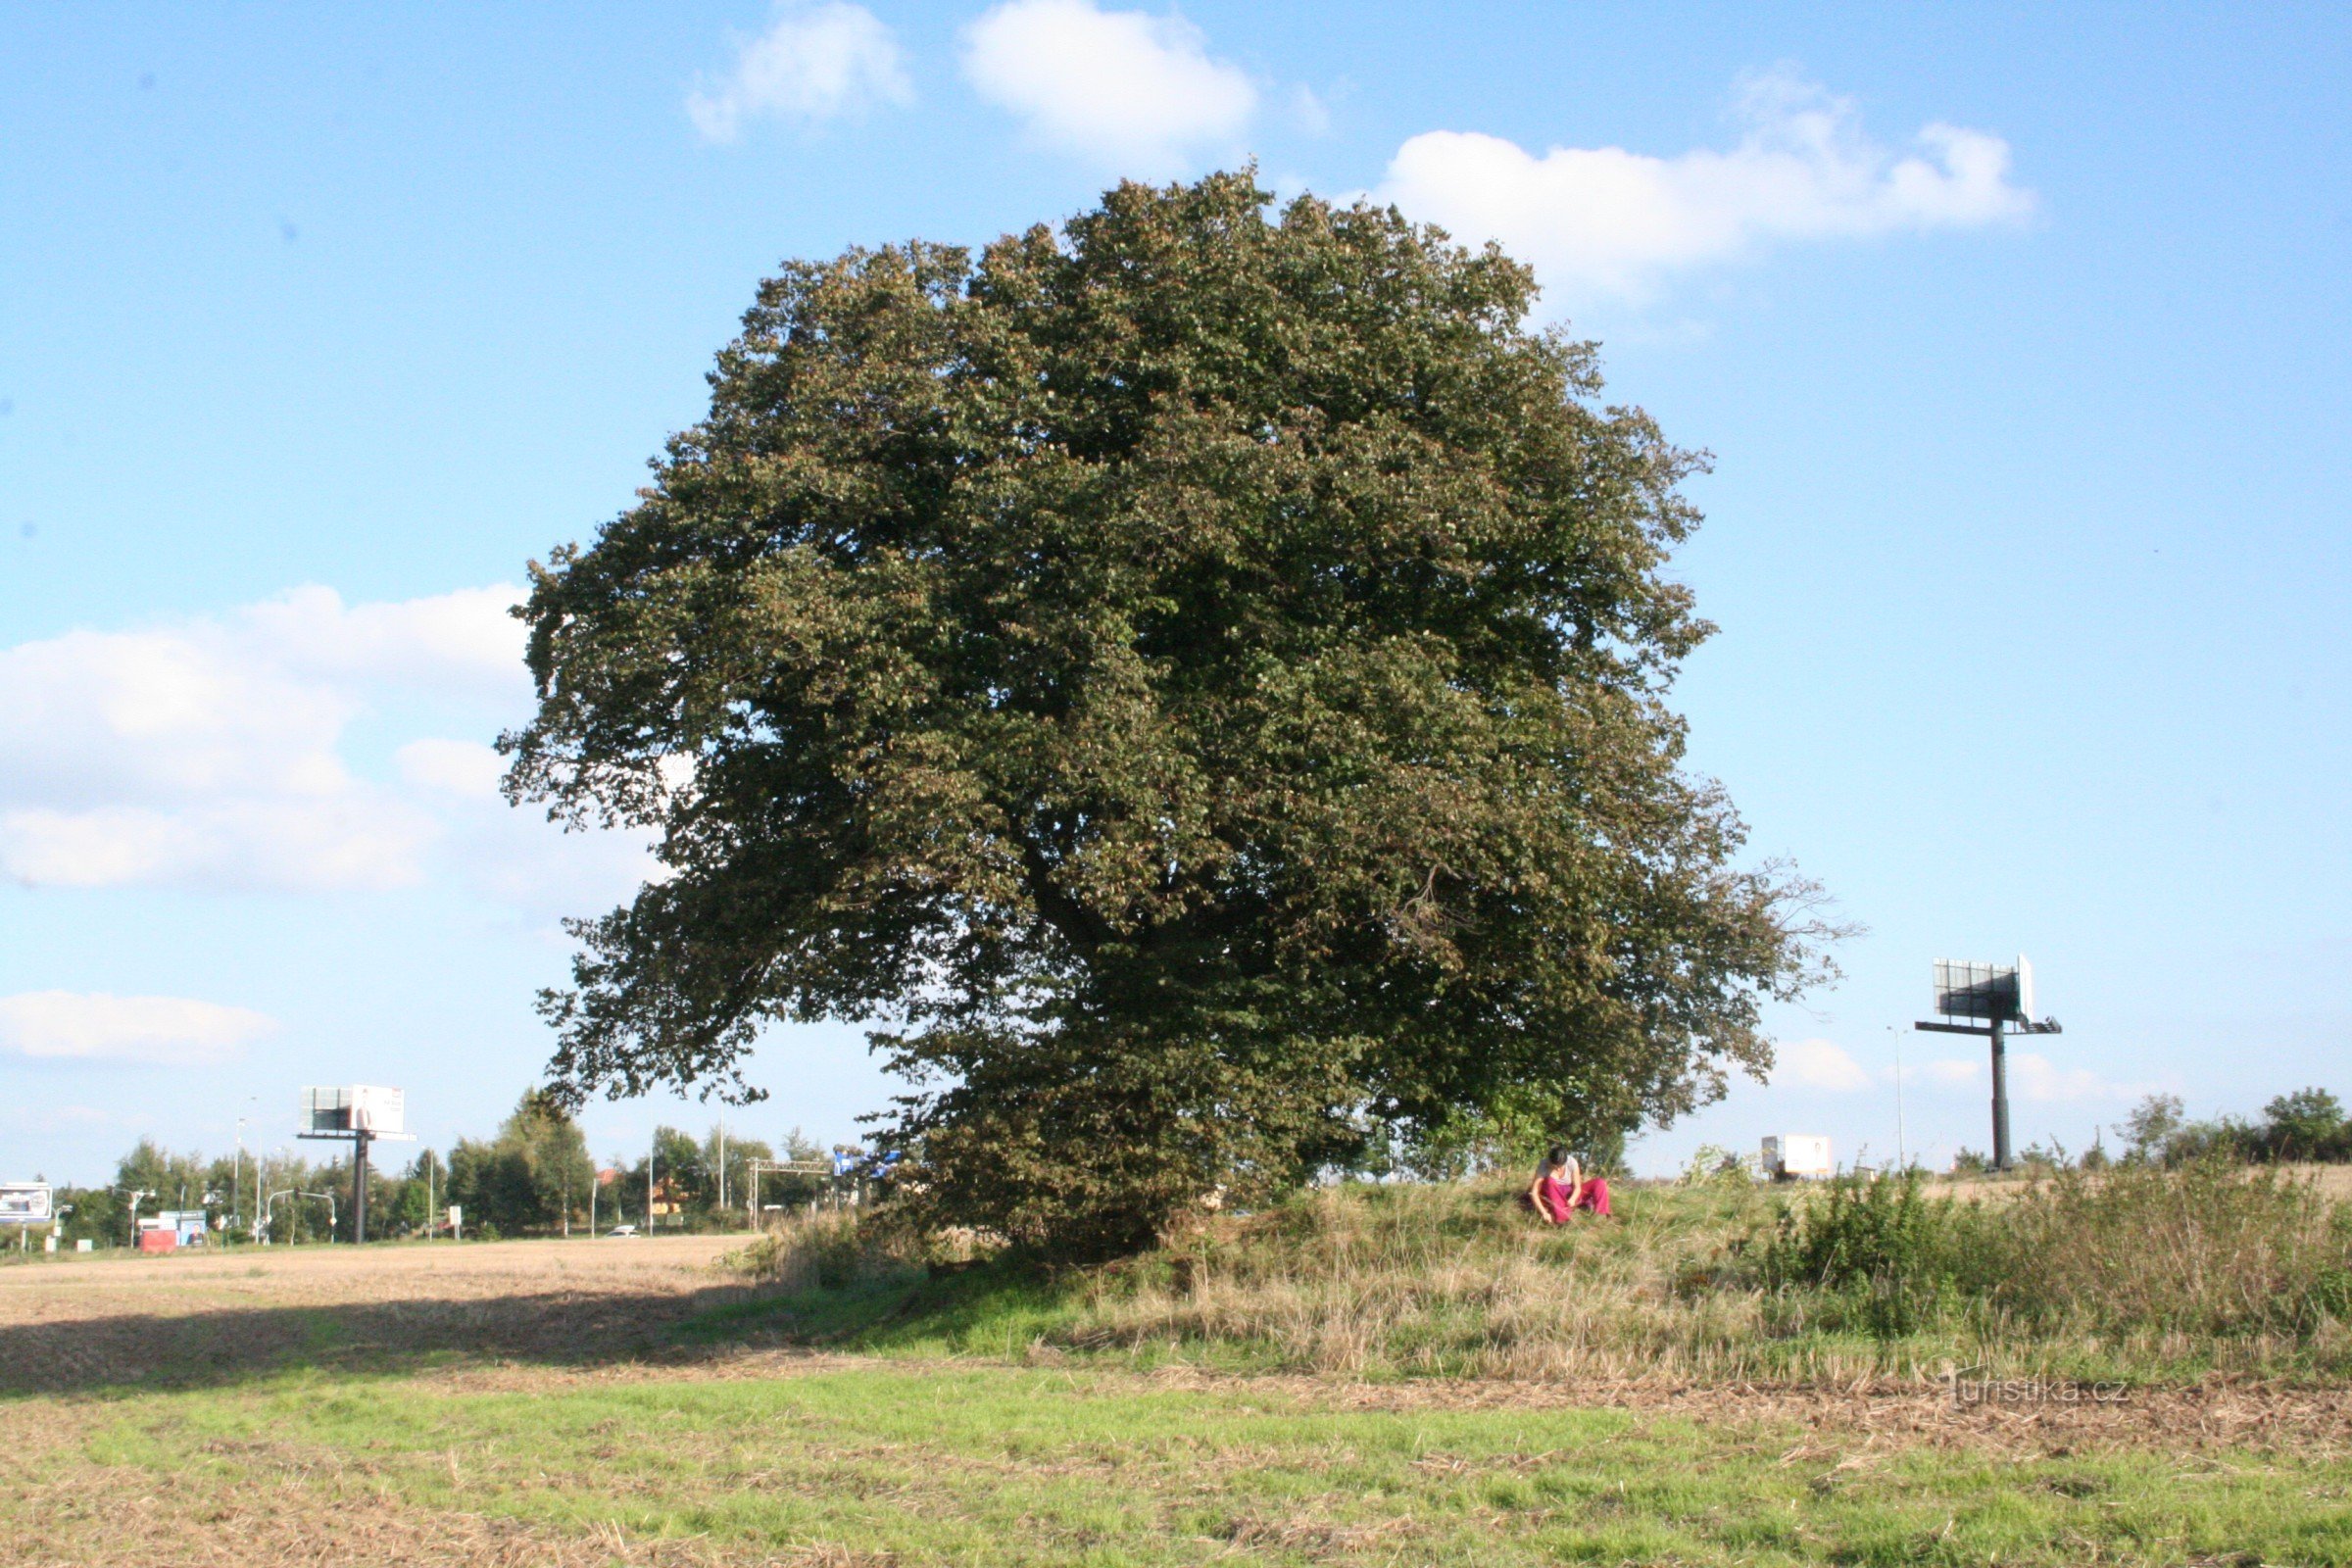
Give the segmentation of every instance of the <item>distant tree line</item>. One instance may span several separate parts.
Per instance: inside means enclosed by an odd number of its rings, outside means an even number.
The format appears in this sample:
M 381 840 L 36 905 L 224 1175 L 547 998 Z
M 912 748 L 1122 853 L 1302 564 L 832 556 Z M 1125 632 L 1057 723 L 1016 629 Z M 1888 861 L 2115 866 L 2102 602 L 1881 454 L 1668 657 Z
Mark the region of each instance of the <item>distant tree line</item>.
M 703 1230 L 741 1228 L 749 1223 L 754 1161 L 819 1161 L 826 1152 L 795 1128 L 777 1146 L 729 1134 L 723 1140 L 725 1208 L 720 1208 L 722 1137 L 715 1126 L 699 1140 L 682 1130 L 662 1125 L 633 1161 L 615 1155 L 599 1164 L 575 1121 L 539 1092 L 531 1091 L 487 1140 L 460 1139 L 446 1153 L 426 1148 L 402 1166 L 386 1168 L 385 1152 L 400 1146 L 377 1144 L 368 1173 L 370 1240 L 446 1234 L 449 1205 L 463 1209 L 465 1236 L 481 1239 L 570 1234 L 626 1223 L 646 1227 L 650 1201 L 657 1229 Z M 213 1237 L 249 1241 L 258 1214 L 274 1244 L 352 1239 L 350 1154 L 313 1159 L 287 1150 L 220 1155 L 172 1152 L 144 1137 L 120 1160 L 112 1184 L 57 1189 L 60 1245 L 124 1246 L 132 1239 L 134 1193 L 137 1216 L 202 1211 Z M 827 1184 L 813 1175 L 768 1173 L 759 1181 L 760 1206 L 798 1206 L 819 1200 Z
M 2228 1114 L 2209 1119 L 2190 1119 L 2180 1096 L 2148 1095 L 2112 1129 L 2122 1148 L 2113 1153 L 2098 1142 L 2075 1160 L 2063 1148 L 2033 1146 L 2021 1152 L 2019 1162 L 2029 1167 L 2078 1164 L 2094 1169 L 2110 1163 L 2174 1167 L 2200 1159 L 2216 1158 L 2253 1164 L 2352 1162 L 2352 1119 L 2334 1094 L 2323 1088 L 2310 1087 L 2272 1099 L 2257 1121 Z M 1953 1170 L 1968 1173 L 1989 1169 L 1989 1160 L 1980 1152 L 1963 1148 L 1954 1155 Z
M 2125 1144 L 2123 1158 L 2171 1165 L 2213 1154 L 2261 1163 L 2299 1162 L 2352 1162 L 2352 1122 L 2334 1094 L 2315 1086 L 2275 1098 L 2266 1105 L 2260 1122 L 2228 1115 L 2209 1120 L 2188 1120 L 2180 1096 L 2149 1095 L 2115 1131 Z

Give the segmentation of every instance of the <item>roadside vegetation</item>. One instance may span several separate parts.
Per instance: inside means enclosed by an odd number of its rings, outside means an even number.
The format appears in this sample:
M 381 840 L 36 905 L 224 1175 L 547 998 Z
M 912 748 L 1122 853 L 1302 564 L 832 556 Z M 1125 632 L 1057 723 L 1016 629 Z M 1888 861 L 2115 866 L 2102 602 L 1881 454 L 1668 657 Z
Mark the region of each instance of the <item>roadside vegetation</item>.
M 881 1219 L 817 1215 L 736 1254 L 736 1266 L 772 1287 L 772 1297 L 713 1312 L 697 1332 L 842 1347 L 1375 1376 L 1836 1383 L 1864 1378 L 1930 1380 L 1961 1368 L 2135 1382 L 2226 1374 L 2332 1379 L 2352 1369 L 2352 1213 L 2299 1173 L 2204 1157 L 2173 1166 L 2142 1160 L 1937 1196 L 1919 1172 L 1850 1177 L 1803 1190 L 1759 1186 L 1738 1171 L 1622 1189 L 1616 1221 L 1543 1228 L 1514 1205 L 1512 1182 L 1341 1184 L 1299 1195 L 1254 1214 L 1213 1217 L 1140 1256 L 1091 1269 L 1053 1268 L 967 1237 L 918 1243 Z

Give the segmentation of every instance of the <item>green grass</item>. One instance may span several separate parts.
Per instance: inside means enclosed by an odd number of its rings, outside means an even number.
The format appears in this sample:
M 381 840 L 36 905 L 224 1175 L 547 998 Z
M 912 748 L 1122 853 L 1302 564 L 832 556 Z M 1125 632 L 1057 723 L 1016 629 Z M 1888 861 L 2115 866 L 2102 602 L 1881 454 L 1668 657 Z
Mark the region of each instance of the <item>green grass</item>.
M 811 1546 L 906 1563 L 1141 1565 L 1246 1562 L 1912 1564 L 2247 1561 L 2352 1564 L 2351 1474 L 2340 1457 L 2172 1455 L 2129 1447 L 2026 1459 L 1994 1449 L 1888 1448 L 1786 1423 L 1702 1421 L 1612 1409 L 1352 1409 L 1326 1392 L 1249 1381 L 1176 1388 L 1118 1373 L 896 1360 L 768 1379 L 628 1382 L 525 1392 L 469 1392 L 404 1380 L 346 1382 L 298 1373 L 240 1389 L 131 1396 L 90 1413 L 78 1457 L 91 1467 L 147 1472 L 191 1495 L 270 1483 L 314 1467 L 316 1490 L 396 1494 L 407 1506 L 506 1517 L 566 1537 L 614 1528 L 632 1540 L 695 1537 L 720 1558 Z
M 256 1542 L 238 1561 L 293 1563 L 357 1513 L 391 1533 L 373 1551 L 445 1563 L 912 1565 L 1427 1564 L 2352 1564 L 2352 1410 L 2341 1397 L 2346 1327 L 2323 1293 L 2305 1315 L 2275 1320 L 2255 1295 L 2152 1298 L 2133 1320 L 2059 1303 L 2017 1312 L 1963 1298 L 1891 1334 L 1853 1286 L 1774 1283 L 1760 1260 L 1781 1197 L 1728 1188 L 1630 1190 L 1617 1226 L 1537 1229 L 1489 1188 L 1322 1191 L 1259 1215 L 1229 1217 L 1114 1268 L 1049 1275 L 1001 1256 L 932 1268 L 834 1218 L 768 1246 L 760 1263 L 776 1283 L 749 1299 L 707 1274 L 689 1291 L 619 1296 L 645 1316 L 615 1318 L 548 1295 L 453 1301 L 442 1318 L 370 1300 L 220 1308 L 191 1297 L 181 1366 L 234 1328 L 260 1346 L 243 1363 L 174 1380 L 90 1374 L 70 1393 L 0 1397 L 0 1439 L 26 1484 L 0 1492 L 0 1559 L 135 1565 L 201 1560 L 221 1536 Z M 2067 1244 L 2093 1268 L 2132 1262 L 2132 1226 L 2229 1267 L 2218 1280 L 2313 1279 L 2341 1264 L 2342 1220 L 2256 1191 L 2230 1229 L 2180 1230 L 2162 1190 L 2120 1187 Z M 2057 1374 L 2132 1384 L 2124 1409 L 1951 1411 L 1928 1371 L 1944 1354 L 1993 1375 Z M 1872 1290 L 1920 1250 L 1943 1281 L 1969 1278 L 1950 1256 L 1870 1213 L 1834 1220 L 1858 1230 Z M 202 1509 L 141 1511 L 136 1548 L 110 1554 L 125 1524 L 115 1498 L 202 1499 Z M 72 1351 L 46 1321 L 18 1329 L 15 1345 Z M 2226 1443 L 2230 1400 L 2268 1420 Z M 2221 1369 L 2236 1383 L 2195 1395 L 2177 1387 Z

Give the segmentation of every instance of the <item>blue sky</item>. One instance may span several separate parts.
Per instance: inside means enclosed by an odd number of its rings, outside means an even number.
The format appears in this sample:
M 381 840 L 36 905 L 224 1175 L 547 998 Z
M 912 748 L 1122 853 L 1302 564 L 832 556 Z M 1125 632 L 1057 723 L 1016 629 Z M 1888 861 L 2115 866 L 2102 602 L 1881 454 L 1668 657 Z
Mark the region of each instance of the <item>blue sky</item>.
M 2150 1089 L 2240 1113 L 2307 1082 L 2352 1092 L 2348 661 L 2352 388 L 2352 15 L 2338 8 L 1150 7 L 1016 0 L 1009 4 L 458 8 L 7 8 L 0 30 L 0 1178 L 94 1179 L 140 1133 L 181 1148 L 284 1143 L 303 1083 L 401 1084 L 426 1137 L 485 1131 L 534 1077 L 550 1049 L 529 998 L 565 970 L 560 916 L 607 907 L 644 868 L 637 845 L 562 837 L 495 803 L 483 746 L 528 708 L 502 604 L 529 561 L 624 508 L 662 438 L 700 416 L 709 361 L 779 260 L 913 235 L 970 242 L 1081 209 L 1118 175 L 1180 176 L 1251 156 L 1279 189 L 1372 193 L 1533 261 L 1551 316 L 1602 341 L 1611 398 L 1641 404 L 1717 466 L 1691 488 L 1710 520 L 1677 564 L 1721 629 L 1684 677 L 1693 765 L 1727 782 L 1763 857 L 1790 857 L 1861 923 L 1841 986 L 1774 1015 L 1782 1071 L 1637 1149 L 1641 1169 L 1780 1130 L 1831 1133 L 1842 1157 L 1892 1152 L 1898 1044 L 1910 1152 L 1984 1145 L 1984 1070 L 1961 1042 L 1915 1035 L 1933 957 L 2029 955 L 2065 1031 L 2019 1067 L 2018 1137 L 2082 1144 Z M 730 1122 L 842 1138 L 889 1093 L 853 1027 L 778 1031 L 753 1068 L 775 1097 Z M 590 1108 L 600 1153 L 709 1109 L 652 1101 Z

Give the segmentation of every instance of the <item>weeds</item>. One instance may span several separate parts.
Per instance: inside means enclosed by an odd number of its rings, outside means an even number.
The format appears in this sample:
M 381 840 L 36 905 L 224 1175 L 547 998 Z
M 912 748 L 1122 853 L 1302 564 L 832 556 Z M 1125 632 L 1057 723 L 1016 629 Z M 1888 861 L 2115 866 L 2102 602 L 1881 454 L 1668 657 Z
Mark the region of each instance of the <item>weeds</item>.
M 843 1217 L 769 1242 L 758 1272 L 786 1286 L 783 1319 L 869 1348 L 947 1342 L 960 1349 L 1355 1374 L 1823 1382 L 1882 1375 L 1928 1377 L 1941 1364 L 1994 1364 L 2019 1372 L 2144 1379 L 2221 1370 L 2314 1374 L 2352 1367 L 2352 1220 L 2307 1185 L 2270 1172 L 2201 1164 L 2061 1174 L 2018 1188 L 1996 1203 L 1931 1197 L 1917 1175 L 1846 1179 L 1800 1193 L 1722 1179 L 1626 1188 L 1617 1220 L 1551 1228 L 1533 1224 L 1498 1182 L 1339 1186 L 1312 1192 L 1254 1215 L 1218 1217 L 1137 1258 L 1093 1270 L 1042 1277 L 1011 1258 L 966 1262 L 921 1286 L 916 1257 L 868 1242 Z

